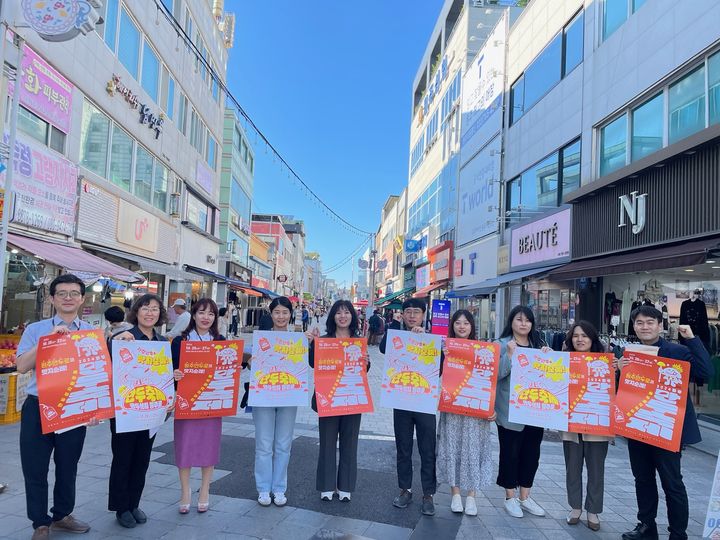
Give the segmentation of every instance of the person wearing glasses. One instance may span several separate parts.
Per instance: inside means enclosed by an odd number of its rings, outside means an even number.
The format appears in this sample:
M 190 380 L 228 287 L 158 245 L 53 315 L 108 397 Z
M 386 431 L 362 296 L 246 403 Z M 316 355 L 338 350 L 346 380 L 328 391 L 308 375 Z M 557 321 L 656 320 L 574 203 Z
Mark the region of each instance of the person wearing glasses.
M 87 428 L 83 426 L 60 433 L 42 434 L 35 367 L 38 342 L 41 337 L 53 334 L 63 334 L 73 331 L 92 330 L 93 326 L 79 319 L 78 312 L 84 301 L 85 286 L 82 280 L 72 274 L 64 274 L 54 279 L 49 286 L 50 300 L 56 314 L 51 318 L 30 324 L 23 333 L 17 349 L 17 372 L 22 373 L 32 372 L 32 376 L 27 386 L 27 398 L 22 407 L 20 434 L 20 450 L 21 464 L 25 485 L 27 516 L 31 520 L 34 531 L 32 538 L 36 540 L 49 538 L 50 531 L 60 532 L 84 533 L 91 529 L 89 525 L 74 518 L 72 514 L 75 502 L 77 466 L 82 452 Z M 50 459 L 53 452 L 55 465 L 55 483 L 53 491 L 53 506 L 48 515 L 48 476 Z
M 109 482 L 109 499 L 108 510 L 116 512 L 117 523 L 126 528 L 133 528 L 138 524 L 145 524 L 148 516 L 138 507 L 144 489 L 146 472 L 149 466 L 151 452 L 155 437 L 150 435 L 149 430 L 120 433 L 116 431 L 115 418 L 110 419 L 112 459 Z M 161 299 L 156 294 L 144 294 L 133 303 L 126 320 L 134 326 L 129 330 L 115 335 L 112 340 L 133 341 L 137 340 L 152 341 L 168 341 L 155 330 L 167 321 L 167 313 Z

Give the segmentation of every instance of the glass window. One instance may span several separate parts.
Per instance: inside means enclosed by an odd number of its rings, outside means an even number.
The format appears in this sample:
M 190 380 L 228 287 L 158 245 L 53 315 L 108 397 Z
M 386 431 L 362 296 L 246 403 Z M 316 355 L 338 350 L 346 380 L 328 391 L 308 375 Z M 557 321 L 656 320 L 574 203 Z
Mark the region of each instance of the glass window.
M 251 200 L 242 188 L 238 179 L 233 177 L 233 181 L 231 187 L 231 208 L 241 219 L 241 230 L 243 224 L 249 226 L 251 218 Z
M 581 141 L 579 140 L 565 147 L 561 150 L 562 186 L 562 190 L 561 197 L 579 188 L 580 184 L 581 145 Z M 562 198 L 557 202 L 562 203 Z
M 209 231 L 209 226 L 210 222 L 209 217 L 209 209 L 207 204 L 192 193 L 188 191 L 187 194 L 187 220 L 194 225 L 204 231 Z
M 106 8 L 104 20 L 104 40 L 114 53 L 116 49 L 115 44 L 116 40 L 118 7 L 118 0 L 106 0 Z
M 48 130 L 49 124 L 30 111 L 19 105 L 18 110 L 17 127 L 23 132 L 44 145 L 47 144 Z
M 167 197 L 169 172 L 167 168 L 157 160 L 155 160 L 155 165 L 153 189 L 153 196 L 152 205 L 164 212 L 167 211 Z
M 557 206 L 559 196 L 558 192 L 559 184 L 558 153 L 554 152 L 553 154 L 532 168 L 527 174 L 523 174 L 523 204 L 528 204 L 535 208 L 545 209 Z M 530 188 L 531 193 L 526 196 L 527 184 L 534 183 L 534 187 Z M 530 199 L 534 191 L 538 201 L 534 204 Z
M 128 191 L 131 191 L 132 160 L 133 154 L 133 140 L 121 129 L 116 124 L 113 128 L 111 151 L 109 180 L 113 183 Z
M 65 151 L 66 134 L 61 131 L 54 126 L 50 126 L 50 136 L 49 147 L 63 155 Z
M 669 140 L 671 144 L 688 136 L 704 128 L 705 124 L 705 68 L 702 64 L 697 69 L 669 87 Z
M 578 65 L 582 62 L 583 58 L 584 24 L 583 12 L 580 12 L 566 27 L 564 31 L 564 44 L 563 67 L 563 77 L 572 71 Z
M 83 103 L 83 113 L 81 127 L 80 152 L 80 164 L 84 167 L 102 177 L 106 177 L 107 170 L 108 144 L 110 129 L 110 119 L 107 117 L 86 101 Z
M 524 84 L 524 76 L 522 76 L 511 86 L 511 100 L 510 123 L 511 125 L 520 118 L 524 113 L 524 93 L 525 89 Z
M 603 176 L 626 165 L 627 125 L 627 115 L 624 114 L 606 126 L 601 131 L 600 170 L 600 176 Z
M 185 44 L 189 53 L 193 50 L 189 41 L 192 37 L 193 33 L 193 23 L 191 15 L 189 9 L 186 8 L 185 23 L 185 28 L 184 26 L 185 33 L 188 37 L 188 42 Z
M 167 99 L 165 103 L 165 108 L 168 118 L 173 119 L 174 115 L 174 95 L 175 81 L 170 75 L 168 83 L 168 92 Z
M 217 79 L 214 77 L 212 77 L 212 95 L 215 101 L 218 102 L 219 100 L 219 87 Z
M 603 22 L 602 34 L 603 40 L 607 39 L 614 32 L 624 23 L 628 16 L 628 0 L 604 0 L 603 5 L 603 15 L 602 24 Z
M 646 0 L 632 0 L 632 5 L 633 13 L 635 12 L 641 7 L 645 4 Z
M 207 157 L 207 162 L 211 167 L 214 171 L 216 168 L 216 156 L 217 144 L 215 140 L 212 136 L 208 135 L 208 143 L 207 148 L 208 146 Z
M 181 132 L 185 135 L 187 135 L 187 122 L 188 102 L 187 97 L 181 92 L 179 102 L 178 127 Z
M 143 47 L 142 80 L 141 85 L 152 99 L 157 103 L 158 101 L 158 83 L 160 64 L 157 56 L 146 40 Z
M 525 72 L 524 109 L 527 110 L 543 96 L 561 79 L 562 61 L 562 37 L 559 33 L 530 65 Z
M 138 64 L 140 45 L 140 33 L 137 27 L 132 20 L 124 8 L 121 14 L 119 40 L 122 44 L 118 51 L 118 58 L 132 76 L 138 80 Z
M 248 168 L 249 168 L 251 175 L 254 171 L 254 159 L 252 155 L 249 155 L 248 158 Z
M 710 124 L 720 123 L 720 53 L 716 53 L 708 59 L 708 71 L 709 93 L 708 92 L 709 106 Z
M 632 134 L 631 161 L 636 161 L 662 148 L 663 146 L 664 110 L 663 112 L 664 105 L 663 94 L 659 94 L 653 98 L 632 111 Z
M 151 203 L 152 197 L 153 158 L 151 154 L 145 150 L 141 145 L 136 145 L 137 150 L 135 162 L 134 194 L 139 198 L 148 203 Z
M 161 0 L 163 5 L 165 6 L 168 12 L 168 13 L 172 14 L 173 12 L 173 0 Z

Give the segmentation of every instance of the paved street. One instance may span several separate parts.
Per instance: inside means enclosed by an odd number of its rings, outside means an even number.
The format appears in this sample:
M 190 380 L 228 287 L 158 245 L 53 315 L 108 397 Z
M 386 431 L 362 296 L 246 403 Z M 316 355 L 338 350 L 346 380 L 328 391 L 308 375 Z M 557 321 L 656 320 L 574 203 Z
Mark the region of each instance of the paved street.
M 359 454 L 358 488 L 351 503 L 320 502 L 314 483 L 317 436 L 317 415 L 308 408 L 299 412 L 289 473 L 288 506 L 284 508 L 261 508 L 256 503 L 252 469 L 254 429 L 250 415 L 244 413 L 225 420 L 223 428 L 222 457 L 211 488 L 211 508 L 207 514 L 178 515 L 179 484 L 172 456 L 172 423 L 167 423 L 158 434 L 141 506 L 150 516 L 149 522 L 134 529 L 123 529 L 115 521 L 113 513 L 107 511 L 107 486 L 110 460 L 108 423 L 89 430 L 78 472 L 76 517 L 91 522 L 92 530 L 84 538 L 251 539 L 370 538 L 382 540 L 460 538 L 548 539 L 559 540 L 564 538 L 615 539 L 634 526 L 636 506 L 625 441 L 621 440 L 611 447 L 606 464 L 605 511 L 601 516 L 602 530 L 595 534 L 582 524 L 572 527 L 564 523 L 568 508 L 565 498 L 562 446 L 555 433 L 548 433 L 542 448 L 541 466 L 532 496 L 549 512 L 546 518 L 526 517 L 522 519 L 510 518 L 502 508 L 502 490 L 493 484 L 482 490 L 477 499 L 480 515 L 476 518 L 451 514 L 449 486 L 441 486 L 436 499 L 437 513 L 434 518 L 421 517 L 417 499 L 406 511 L 390 506 L 396 490 L 391 412 L 378 407 L 382 355 L 373 346 L 370 353 L 373 365 L 369 375 L 377 412 L 363 416 Z M 25 503 L 18 447 L 19 424 L 0 426 L 0 479 L 11 485 L 0 497 L 0 538 L 30 538 L 31 530 L 25 512 Z M 700 538 L 715 460 L 714 456 L 689 448 L 683 458 L 685 484 L 688 488 L 691 508 L 690 537 Z M 667 522 L 662 500 L 659 525 L 664 529 Z M 199 486 L 199 473 L 193 472 L 195 486 Z M 421 493 L 417 477 L 414 493 Z M 493 450 L 497 461 L 497 439 Z

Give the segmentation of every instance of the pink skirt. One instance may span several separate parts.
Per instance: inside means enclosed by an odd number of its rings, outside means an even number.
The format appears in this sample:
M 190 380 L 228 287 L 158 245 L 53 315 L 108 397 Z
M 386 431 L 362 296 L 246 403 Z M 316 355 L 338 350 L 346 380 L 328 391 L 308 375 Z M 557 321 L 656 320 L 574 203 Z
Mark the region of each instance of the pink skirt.
M 214 466 L 218 464 L 220 456 L 220 443 L 222 431 L 222 418 L 216 418 L 174 420 L 174 445 L 176 466 L 180 468 Z

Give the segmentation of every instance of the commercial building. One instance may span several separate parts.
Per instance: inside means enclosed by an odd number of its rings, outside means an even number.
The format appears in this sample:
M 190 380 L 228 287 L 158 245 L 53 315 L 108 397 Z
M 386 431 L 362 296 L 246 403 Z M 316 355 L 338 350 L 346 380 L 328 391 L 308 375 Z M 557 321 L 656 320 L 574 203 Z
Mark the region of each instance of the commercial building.
M 253 235 L 269 246 L 269 261 L 272 267 L 272 275 L 269 289 L 280 295 L 289 297 L 293 295 L 293 290 L 291 278 L 294 258 L 294 246 L 285 230 L 283 216 L 274 214 L 252 214 L 251 230 Z

